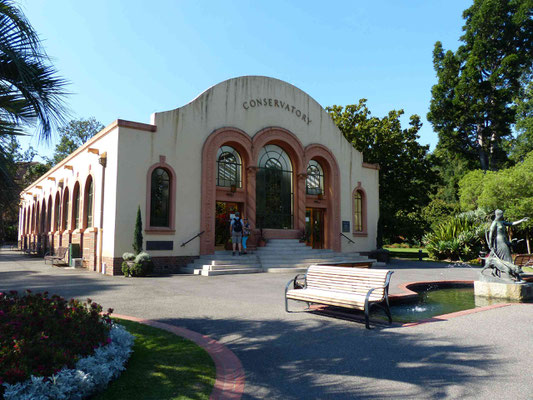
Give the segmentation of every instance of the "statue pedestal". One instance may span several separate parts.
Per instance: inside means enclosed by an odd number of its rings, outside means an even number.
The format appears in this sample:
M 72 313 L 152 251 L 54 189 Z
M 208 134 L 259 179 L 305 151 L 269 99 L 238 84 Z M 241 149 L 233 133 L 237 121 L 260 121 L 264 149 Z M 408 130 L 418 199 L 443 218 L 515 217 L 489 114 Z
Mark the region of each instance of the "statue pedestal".
M 506 299 L 518 302 L 533 299 L 533 282 L 508 282 L 500 280 L 496 278 L 487 277 L 482 275 L 479 280 L 474 282 L 474 292 L 476 296 L 491 298 Z

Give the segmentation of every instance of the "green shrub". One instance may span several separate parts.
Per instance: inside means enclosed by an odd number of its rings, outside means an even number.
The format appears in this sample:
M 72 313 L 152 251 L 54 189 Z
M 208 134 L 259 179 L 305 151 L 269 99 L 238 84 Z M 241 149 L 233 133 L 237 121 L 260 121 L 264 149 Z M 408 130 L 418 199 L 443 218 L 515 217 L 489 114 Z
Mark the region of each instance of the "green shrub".
M 133 260 L 126 261 L 126 259 L 122 264 L 122 271 L 125 277 L 142 277 L 147 275 L 153 272 L 153 263 L 151 257 L 148 253 L 142 252 L 137 255 Z
M 443 222 L 435 227 L 433 231 L 427 234 L 424 238 L 426 249 L 430 258 L 440 260 L 448 259 L 453 261 L 462 260 L 470 260 L 477 257 L 482 247 L 485 229 L 487 228 L 486 213 L 481 210 L 477 210 L 466 213 L 460 214 Z

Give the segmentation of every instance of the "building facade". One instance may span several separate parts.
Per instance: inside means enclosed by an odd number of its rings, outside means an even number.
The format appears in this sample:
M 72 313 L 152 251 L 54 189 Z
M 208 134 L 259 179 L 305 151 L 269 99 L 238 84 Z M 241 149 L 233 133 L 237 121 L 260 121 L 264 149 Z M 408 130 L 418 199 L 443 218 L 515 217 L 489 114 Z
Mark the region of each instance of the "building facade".
M 139 206 L 143 217 L 145 248 L 153 257 L 157 269 L 171 271 L 203 254 L 211 254 L 227 245 L 229 218 L 237 210 L 248 218 L 253 232 L 248 242 L 253 246 L 263 238 L 296 238 L 306 240 L 310 246 L 346 252 L 372 250 L 376 248 L 378 212 L 379 167 L 363 162 L 363 157 L 343 136 L 324 109 L 306 93 L 288 83 L 268 77 L 247 76 L 228 80 L 211 87 L 187 105 L 174 110 L 152 114 L 150 125 L 117 119 L 21 193 L 19 243 L 22 248 L 53 249 L 73 243 L 80 244 L 83 265 L 88 269 L 108 274 L 120 274 L 122 252 L 131 251 L 136 214 Z

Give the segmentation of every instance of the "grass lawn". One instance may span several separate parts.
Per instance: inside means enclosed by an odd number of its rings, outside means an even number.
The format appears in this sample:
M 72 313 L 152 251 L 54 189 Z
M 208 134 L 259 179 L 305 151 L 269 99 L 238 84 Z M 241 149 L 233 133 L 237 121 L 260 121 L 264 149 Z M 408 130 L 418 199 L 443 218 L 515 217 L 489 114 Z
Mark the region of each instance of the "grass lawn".
M 418 260 L 419 250 L 422 250 L 422 259 L 425 261 L 430 261 L 427 253 L 424 248 L 393 248 L 385 246 L 383 247 L 390 252 L 390 256 L 394 258 L 401 258 L 414 259 Z
M 113 381 L 105 391 L 93 397 L 92 400 L 104 400 L 135 399 L 143 400 L 190 399 L 208 399 L 215 383 L 215 366 L 208 353 L 194 343 L 166 331 L 125 320 L 116 319 L 116 321 L 126 327 L 135 337 L 134 351 L 128 361 L 127 368 L 117 380 Z
M 533 273 L 533 268 L 529 267 L 523 267 L 523 271 L 527 273 Z

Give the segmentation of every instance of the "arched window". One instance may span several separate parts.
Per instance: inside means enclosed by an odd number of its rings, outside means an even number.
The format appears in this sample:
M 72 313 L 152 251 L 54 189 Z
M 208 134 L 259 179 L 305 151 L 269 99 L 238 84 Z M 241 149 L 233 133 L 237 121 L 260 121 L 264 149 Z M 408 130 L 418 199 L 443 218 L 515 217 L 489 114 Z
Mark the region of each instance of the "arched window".
M 152 171 L 151 178 L 150 205 L 150 226 L 155 227 L 170 227 L 170 194 L 171 180 L 169 172 L 163 168 L 157 168 Z
M 60 221 L 60 195 L 58 191 L 56 194 L 54 206 L 54 226 L 52 230 L 57 231 L 61 229 Z
M 39 220 L 39 233 L 44 233 L 46 228 L 46 203 L 44 199 L 43 200 L 41 206 L 41 210 Z
M 72 214 L 72 218 L 71 222 L 73 223 L 72 229 L 79 229 L 80 227 L 80 217 L 79 213 L 80 209 L 80 190 L 79 183 L 76 183 L 74 187 L 73 194 Z
M 67 186 L 64 191 L 63 197 L 62 214 L 62 221 L 61 226 L 62 230 L 66 230 L 68 229 L 68 225 L 69 205 L 70 201 L 69 196 L 69 190 Z
M 23 209 L 22 228 L 22 235 L 25 235 L 27 230 L 26 228 L 27 218 L 27 212 L 26 208 Z
M 256 177 L 256 225 L 261 228 L 286 229 L 292 229 L 293 225 L 293 170 L 291 161 L 287 153 L 280 147 L 276 145 L 266 145 L 261 149 L 258 159 L 258 169 Z
M 306 189 L 306 193 L 310 195 L 324 195 L 324 177 L 323 170 L 320 164 L 315 160 L 311 160 L 308 165 L 307 170 Z
M 229 146 L 221 146 L 218 151 L 217 156 L 217 186 L 226 187 L 234 186 L 238 188 L 242 187 L 242 164 L 240 155 L 235 149 Z
M 51 233 L 52 229 L 52 196 L 50 194 L 48 201 L 47 212 L 47 216 L 46 231 Z
M 84 208 L 84 220 L 83 227 L 85 228 L 94 226 L 93 221 L 93 206 L 94 192 L 93 187 L 94 189 L 93 180 L 90 174 L 85 185 Z
M 362 215 L 363 217 L 362 202 L 363 197 L 360 191 L 356 191 L 354 195 L 354 231 L 357 232 L 362 232 L 363 228 Z
M 364 190 L 359 183 L 357 187 L 354 190 L 352 196 L 353 224 L 353 228 L 352 233 L 356 236 L 367 236 L 367 219 L 366 212 L 367 214 L 366 203 L 366 194 Z

